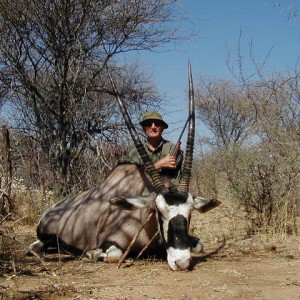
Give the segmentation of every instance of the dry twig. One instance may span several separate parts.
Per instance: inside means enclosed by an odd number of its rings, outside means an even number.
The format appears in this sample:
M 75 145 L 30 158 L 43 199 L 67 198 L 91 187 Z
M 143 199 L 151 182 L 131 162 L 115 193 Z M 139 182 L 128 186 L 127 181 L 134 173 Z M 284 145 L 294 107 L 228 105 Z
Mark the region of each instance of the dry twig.
M 157 231 L 151 239 L 140 252 L 136 258 L 136 259 L 140 258 L 140 257 L 151 244 L 153 241 L 159 234 L 160 233 L 158 229 Z
M 10 234 L 5 232 L 2 230 L 0 230 L 0 237 L 1 235 L 3 236 L 17 242 L 19 244 L 28 251 L 34 256 L 36 257 L 46 270 L 49 270 L 46 265 L 44 261 L 41 258 L 34 250 L 30 249 L 19 240 L 13 235 Z
M 154 211 L 151 211 L 147 218 L 143 223 L 140 228 L 137 232 L 128 246 L 125 252 L 121 257 L 118 262 L 118 268 L 119 268 L 126 258 L 134 244 L 138 238 L 139 235 L 144 227 L 150 220 L 154 214 Z

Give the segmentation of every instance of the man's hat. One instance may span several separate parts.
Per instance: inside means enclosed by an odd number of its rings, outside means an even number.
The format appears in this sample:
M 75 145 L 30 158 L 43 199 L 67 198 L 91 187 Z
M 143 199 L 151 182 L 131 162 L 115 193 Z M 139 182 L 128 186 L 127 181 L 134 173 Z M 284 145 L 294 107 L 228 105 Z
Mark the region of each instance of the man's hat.
M 160 114 L 154 111 L 150 111 L 152 112 L 147 112 L 143 115 L 142 119 L 139 124 L 142 126 L 144 126 L 145 122 L 149 120 L 157 121 L 158 120 L 163 123 L 164 127 L 167 128 L 168 128 L 168 124 L 165 122 Z

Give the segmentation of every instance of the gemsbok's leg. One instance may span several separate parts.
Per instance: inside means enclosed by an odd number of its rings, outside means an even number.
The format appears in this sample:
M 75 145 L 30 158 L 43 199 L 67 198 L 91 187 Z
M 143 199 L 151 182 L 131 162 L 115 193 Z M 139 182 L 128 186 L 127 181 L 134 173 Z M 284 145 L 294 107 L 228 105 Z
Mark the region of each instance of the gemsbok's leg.
M 30 255 L 31 252 L 29 251 L 33 251 L 37 253 L 41 253 L 44 248 L 44 246 L 45 246 L 43 242 L 39 240 L 37 240 L 31 244 L 30 245 L 28 248 L 28 251 L 25 253 L 28 255 Z

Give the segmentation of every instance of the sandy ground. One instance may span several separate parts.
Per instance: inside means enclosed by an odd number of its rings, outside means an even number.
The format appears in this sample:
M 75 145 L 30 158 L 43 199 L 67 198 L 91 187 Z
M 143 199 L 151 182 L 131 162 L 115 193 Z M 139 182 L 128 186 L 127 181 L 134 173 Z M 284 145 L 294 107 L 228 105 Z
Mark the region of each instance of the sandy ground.
M 208 245 L 204 253 L 193 258 L 193 270 L 183 272 L 174 272 L 169 269 L 166 262 L 153 259 L 133 261 L 128 259 L 118 269 L 116 264 L 108 264 L 101 262 L 92 262 L 84 258 L 75 258 L 65 255 L 51 254 L 44 257 L 45 267 L 35 257 L 26 257 L 20 247 L 14 250 L 14 258 L 10 260 L 1 260 L 3 273 L 0 279 L 0 299 L 123 299 L 218 299 L 300 299 L 300 260 L 299 237 L 293 237 L 287 244 L 258 251 L 239 251 L 229 243 L 220 248 L 221 244 Z M 34 230 L 32 227 L 23 237 L 24 242 L 34 239 Z
M 133 261 L 128 259 L 118 269 L 116 264 L 109 264 L 101 262 L 92 262 L 85 258 L 77 258 L 60 254 L 49 254 L 43 257 L 43 265 L 37 258 L 25 256 L 24 251 L 30 243 L 35 240 L 35 225 L 23 225 L 17 220 L 13 222 L 0 224 L 0 292 L 0 299 L 47 299 L 51 300 L 64 299 L 81 299 L 85 300 L 100 299 L 136 300 L 143 299 L 176 299 L 180 300 L 205 299 L 265 299 L 300 300 L 300 235 L 263 235 L 258 233 L 253 236 L 247 235 L 247 224 L 240 209 L 222 202 L 220 207 L 205 214 L 193 214 L 190 230 L 192 234 L 201 238 L 204 245 L 204 252 L 194 257 L 192 271 L 174 272 L 169 269 L 167 262 L 153 259 Z M 5 237 L 1 232 L 10 233 L 15 239 Z

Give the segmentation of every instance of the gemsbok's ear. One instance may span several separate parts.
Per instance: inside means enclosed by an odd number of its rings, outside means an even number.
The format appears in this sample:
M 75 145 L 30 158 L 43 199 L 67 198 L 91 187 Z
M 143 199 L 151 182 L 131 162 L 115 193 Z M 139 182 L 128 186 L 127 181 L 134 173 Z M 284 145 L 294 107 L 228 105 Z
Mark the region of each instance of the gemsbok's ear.
M 128 210 L 132 210 L 139 209 L 152 206 L 154 203 L 155 198 L 155 194 L 151 192 L 151 194 L 144 196 L 139 196 L 123 198 L 119 197 L 110 199 L 109 202 L 113 205 Z
M 214 208 L 220 205 L 221 203 L 219 200 L 215 199 L 211 199 L 199 197 L 195 197 L 194 200 L 194 209 L 201 213 L 205 213 Z

